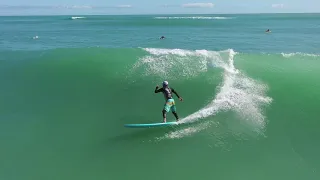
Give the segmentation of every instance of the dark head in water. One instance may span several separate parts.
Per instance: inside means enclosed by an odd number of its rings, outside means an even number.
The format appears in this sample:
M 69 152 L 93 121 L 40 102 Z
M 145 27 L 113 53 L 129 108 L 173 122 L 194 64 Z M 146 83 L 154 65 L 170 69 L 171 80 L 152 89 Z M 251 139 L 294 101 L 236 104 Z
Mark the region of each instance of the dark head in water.
M 160 39 L 164 39 L 166 37 L 162 36 L 161 35 Z

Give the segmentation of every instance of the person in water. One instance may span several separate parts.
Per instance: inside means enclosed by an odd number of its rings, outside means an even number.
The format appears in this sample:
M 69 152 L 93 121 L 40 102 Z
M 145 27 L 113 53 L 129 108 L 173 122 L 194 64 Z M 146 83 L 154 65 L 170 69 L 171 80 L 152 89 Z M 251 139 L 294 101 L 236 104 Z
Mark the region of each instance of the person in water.
M 163 36 L 161 36 L 160 39 L 165 39 L 165 37 Z
M 166 123 L 166 113 L 170 111 L 170 109 L 178 122 L 179 119 L 176 110 L 175 102 L 173 98 L 173 93 L 178 97 L 180 101 L 184 101 L 183 100 L 174 89 L 169 87 L 168 85 L 168 81 L 164 81 L 162 84 L 162 88 L 159 89 L 159 86 L 156 86 L 155 93 L 157 93 L 162 92 L 164 96 L 166 103 L 165 101 L 164 107 L 162 111 L 163 117 L 163 122 Z

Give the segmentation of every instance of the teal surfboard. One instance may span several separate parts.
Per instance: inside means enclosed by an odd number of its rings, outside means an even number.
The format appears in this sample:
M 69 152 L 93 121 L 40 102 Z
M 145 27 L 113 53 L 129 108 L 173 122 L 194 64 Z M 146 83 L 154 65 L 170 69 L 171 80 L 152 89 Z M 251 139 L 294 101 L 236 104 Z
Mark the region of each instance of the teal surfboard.
M 157 123 L 141 124 L 127 124 L 123 125 L 126 127 L 133 128 L 145 128 L 156 127 L 171 126 L 179 124 L 176 122 L 167 122 L 165 123 Z

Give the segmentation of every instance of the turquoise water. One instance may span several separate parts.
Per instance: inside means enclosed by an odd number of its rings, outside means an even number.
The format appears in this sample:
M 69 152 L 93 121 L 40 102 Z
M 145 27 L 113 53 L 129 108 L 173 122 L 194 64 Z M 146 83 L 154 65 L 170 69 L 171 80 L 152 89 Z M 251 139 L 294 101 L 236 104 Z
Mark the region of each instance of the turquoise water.
M 164 15 L 130 16 L 56 16 L 0 17 L 0 108 L 0 178 L 14 180 L 57 179 L 61 180 L 82 179 L 214 179 L 260 180 L 281 179 L 318 179 L 320 166 L 318 153 L 320 149 L 318 123 L 320 95 L 320 60 L 319 41 L 320 14 L 277 14 L 233 15 Z M 141 129 L 129 129 L 122 125 L 130 123 L 154 123 L 162 121 L 163 95 L 154 93 L 155 86 L 165 80 L 183 97 L 184 102 L 176 101 L 181 124 L 176 127 Z M 169 112 L 167 121 L 174 121 L 174 116 Z M 158 38 L 163 35 L 167 37 L 163 41 Z M 272 33 L 264 33 L 269 28 Z

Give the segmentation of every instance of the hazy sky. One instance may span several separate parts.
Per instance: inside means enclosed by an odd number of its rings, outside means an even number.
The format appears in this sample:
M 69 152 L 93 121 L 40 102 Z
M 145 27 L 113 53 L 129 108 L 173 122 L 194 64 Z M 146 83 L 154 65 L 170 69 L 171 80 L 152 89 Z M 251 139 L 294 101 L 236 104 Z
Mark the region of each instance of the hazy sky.
M 281 13 L 290 12 L 320 12 L 320 0 L 221 0 L 207 1 L 171 0 L 163 0 L 159 1 L 151 0 L 92 0 L 46 0 L 48 1 L 40 0 L 0 0 L 0 15 L 28 15 L 32 14 L 36 15 L 41 14 L 77 14 L 81 15 L 90 14 L 166 14 L 189 13 L 272 13 L 277 12 Z

